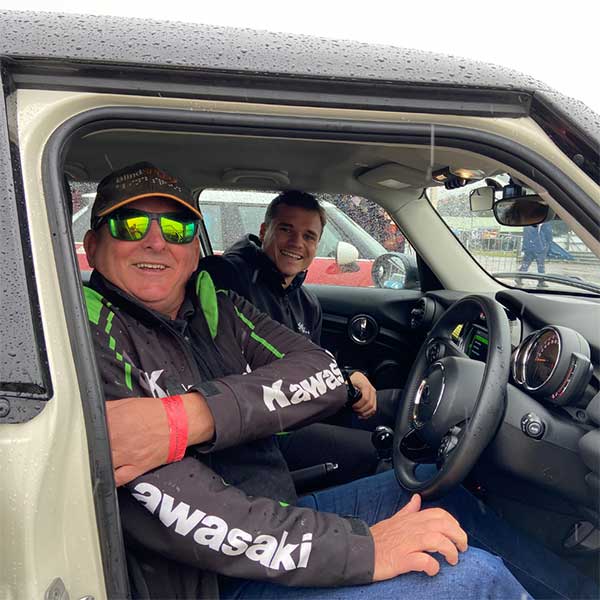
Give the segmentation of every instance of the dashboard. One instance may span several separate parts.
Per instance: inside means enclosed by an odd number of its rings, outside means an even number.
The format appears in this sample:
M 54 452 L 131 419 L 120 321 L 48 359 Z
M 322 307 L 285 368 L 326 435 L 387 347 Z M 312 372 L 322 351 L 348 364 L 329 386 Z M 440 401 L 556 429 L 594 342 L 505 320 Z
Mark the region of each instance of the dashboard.
M 533 294 L 518 290 L 502 290 L 494 296 L 503 307 L 509 319 L 511 341 L 510 378 L 507 388 L 504 419 L 492 443 L 488 446 L 477 474 L 479 483 L 501 495 L 510 490 L 521 490 L 521 495 L 538 494 L 540 506 L 551 507 L 558 497 L 593 510 L 596 519 L 600 486 L 600 298 L 558 294 Z M 472 360 L 486 363 L 490 343 L 486 321 L 483 315 L 469 321 L 455 324 L 450 334 L 451 342 Z M 467 294 L 444 290 L 429 292 L 419 300 L 411 316 L 422 329 L 431 328 L 443 311 Z M 430 348 L 433 355 L 427 357 L 430 364 L 440 359 L 439 343 L 432 342 Z
M 510 384 L 537 402 L 556 407 L 585 409 L 595 396 L 600 396 L 600 298 L 559 294 L 533 294 L 519 290 L 507 290 L 496 293 L 495 298 L 504 308 L 508 317 L 512 351 Z M 486 362 L 489 344 L 488 330 L 484 315 L 480 314 L 478 318 L 469 322 L 457 323 L 451 337 L 455 345 L 469 357 L 477 361 Z M 411 314 L 411 327 L 427 330 L 450 305 L 464 297 L 464 293 L 444 290 L 429 292 L 418 300 Z M 582 423 L 588 422 L 585 411 L 567 411 L 579 415 Z

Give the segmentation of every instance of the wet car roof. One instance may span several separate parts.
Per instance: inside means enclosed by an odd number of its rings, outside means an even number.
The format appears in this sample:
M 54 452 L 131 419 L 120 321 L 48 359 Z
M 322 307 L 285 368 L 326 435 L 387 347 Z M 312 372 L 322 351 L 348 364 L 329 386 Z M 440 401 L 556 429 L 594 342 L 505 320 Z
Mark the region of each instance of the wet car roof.
M 418 84 L 448 84 L 473 87 L 477 86 L 507 89 L 549 90 L 548 86 L 532 78 L 507 68 L 452 56 L 417 50 L 292 34 L 174 22 L 102 16 L 0 11 L 0 54 L 25 57 L 42 57 L 200 69 L 214 69 L 271 74 L 284 73 L 289 75 L 403 82 Z
M 109 64 L 121 64 L 220 72 L 231 72 L 351 81 L 377 81 L 412 85 L 523 91 L 536 95 L 577 126 L 593 142 L 600 143 L 600 117 L 580 101 L 567 97 L 534 78 L 505 67 L 459 57 L 419 50 L 294 34 L 146 19 L 34 12 L 0 11 L 0 55 L 26 59 L 38 58 Z

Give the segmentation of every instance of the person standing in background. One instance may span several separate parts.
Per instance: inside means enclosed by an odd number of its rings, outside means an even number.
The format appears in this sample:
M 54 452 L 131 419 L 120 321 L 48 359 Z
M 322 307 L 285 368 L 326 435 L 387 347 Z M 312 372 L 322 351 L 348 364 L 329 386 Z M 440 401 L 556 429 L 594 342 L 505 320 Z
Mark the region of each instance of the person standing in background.
M 522 248 L 523 252 L 522 261 L 518 271 L 525 274 L 534 260 L 536 261 L 538 274 L 542 276 L 545 272 L 545 261 L 552 242 L 552 222 L 546 222 L 539 225 L 528 226 L 523 228 L 523 244 Z M 539 279 L 538 283 L 538 287 L 548 287 L 548 285 L 543 279 Z M 515 280 L 518 285 L 522 285 L 522 278 L 520 277 Z

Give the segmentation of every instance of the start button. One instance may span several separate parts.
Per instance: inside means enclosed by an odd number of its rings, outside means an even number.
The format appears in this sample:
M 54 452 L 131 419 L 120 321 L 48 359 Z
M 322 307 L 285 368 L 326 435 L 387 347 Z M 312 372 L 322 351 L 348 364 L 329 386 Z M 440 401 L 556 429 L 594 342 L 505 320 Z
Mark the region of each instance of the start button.
M 536 439 L 540 439 L 543 437 L 546 428 L 544 423 L 540 417 L 533 413 L 527 413 L 522 417 L 521 422 L 521 428 L 524 433 L 529 437 Z

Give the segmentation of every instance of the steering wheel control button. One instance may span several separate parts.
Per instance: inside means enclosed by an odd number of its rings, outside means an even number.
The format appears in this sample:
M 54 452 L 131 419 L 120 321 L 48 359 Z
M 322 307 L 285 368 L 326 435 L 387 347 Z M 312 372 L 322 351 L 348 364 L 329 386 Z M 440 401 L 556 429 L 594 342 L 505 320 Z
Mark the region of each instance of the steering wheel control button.
M 457 445 L 459 440 L 457 435 L 450 433 L 443 437 L 443 439 L 439 447 L 438 452 L 438 458 L 443 459 L 449 455 L 454 449 Z
M 544 435 L 546 428 L 545 424 L 540 417 L 533 413 L 528 413 L 521 418 L 521 430 L 529 437 L 536 439 L 541 439 Z
M 444 357 L 445 352 L 445 348 L 443 344 L 438 341 L 434 341 L 429 347 L 427 351 L 427 358 L 429 363 L 433 363 L 439 360 Z

